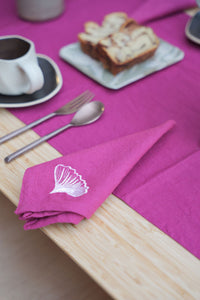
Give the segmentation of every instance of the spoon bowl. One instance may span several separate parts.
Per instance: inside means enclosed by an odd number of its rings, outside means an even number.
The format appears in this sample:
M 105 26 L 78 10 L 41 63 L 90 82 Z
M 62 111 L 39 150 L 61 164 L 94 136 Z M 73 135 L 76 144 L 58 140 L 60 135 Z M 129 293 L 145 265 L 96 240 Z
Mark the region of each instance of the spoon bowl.
M 93 101 L 82 106 L 78 112 L 75 115 L 72 120 L 70 124 L 71 124 L 74 126 L 79 126 L 86 125 L 92 123 L 98 119 L 99 119 L 102 114 L 104 110 L 104 106 L 102 102 L 98 101 Z

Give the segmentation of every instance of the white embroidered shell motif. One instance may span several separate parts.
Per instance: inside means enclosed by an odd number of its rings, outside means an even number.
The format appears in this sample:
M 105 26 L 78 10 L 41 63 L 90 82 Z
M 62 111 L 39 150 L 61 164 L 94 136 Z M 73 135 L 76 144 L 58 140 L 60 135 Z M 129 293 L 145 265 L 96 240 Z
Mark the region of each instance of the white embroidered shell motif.
M 55 167 L 54 172 L 55 185 L 54 189 L 50 192 L 50 194 L 55 193 L 66 193 L 71 196 L 74 197 L 78 197 L 88 192 L 89 187 L 87 185 L 86 181 L 82 179 L 82 176 L 77 173 L 75 169 L 74 169 L 69 166 L 65 166 L 61 164 L 60 164 Z

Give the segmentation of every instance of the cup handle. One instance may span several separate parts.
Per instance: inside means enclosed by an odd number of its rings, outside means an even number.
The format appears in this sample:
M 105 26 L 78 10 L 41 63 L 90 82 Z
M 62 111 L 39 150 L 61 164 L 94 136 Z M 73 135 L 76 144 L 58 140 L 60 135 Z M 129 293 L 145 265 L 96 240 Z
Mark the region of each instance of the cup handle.
M 26 75 L 29 81 L 29 89 L 24 93 L 31 94 L 40 89 L 41 89 L 44 84 L 44 77 L 42 71 L 38 65 L 35 63 L 27 62 L 25 63 L 19 65 L 19 66 L 23 71 Z

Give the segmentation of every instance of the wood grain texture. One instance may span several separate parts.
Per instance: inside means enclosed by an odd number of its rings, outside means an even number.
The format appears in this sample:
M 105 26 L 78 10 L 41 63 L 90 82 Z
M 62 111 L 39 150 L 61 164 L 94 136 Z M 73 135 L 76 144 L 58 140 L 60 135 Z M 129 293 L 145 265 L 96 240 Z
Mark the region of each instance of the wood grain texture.
M 123 202 L 111 194 L 103 205 L 99 208 L 90 220 L 84 220 L 79 225 L 63 224 L 56 224 L 45 227 L 41 230 L 82 268 L 106 291 L 115 299 L 152 300 L 159 299 L 200 299 L 200 261 L 184 249 L 178 244 L 130 208 Z M 9 164 L 5 164 L 3 158 L 14 151 L 38 137 L 33 131 L 30 131 L 0 146 L 0 190 L 6 197 L 16 205 L 18 204 L 23 175 L 26 168 L 60 156 L 58 152 L 47 143 L 43 144 L 14 161 Z M 0 135 L 3 135 L 23 125 L 23 123 L 16 118 L 5 109 L 0 109 Z

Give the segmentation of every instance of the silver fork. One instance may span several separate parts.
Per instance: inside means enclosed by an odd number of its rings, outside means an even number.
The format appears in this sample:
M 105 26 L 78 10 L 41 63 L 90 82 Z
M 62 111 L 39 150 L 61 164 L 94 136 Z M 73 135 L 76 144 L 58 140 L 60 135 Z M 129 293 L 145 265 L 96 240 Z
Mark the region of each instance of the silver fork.
M 91 91 L 87 90 L 86 91 L 62 107 L 52 113 L 49 114 L 35 121 L 30 123 L 27 125 L 8 134 L 0 138 L 0 144 L 4 143 L 4 142 L 9 140 L 14 137 L 41 123 L 55 116 L 60 115 L 66 115 L 71 114 L 79 110 L 81 107 L 82 106 L 91 100 L 94 96 L 94 95 Z

